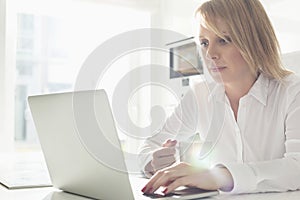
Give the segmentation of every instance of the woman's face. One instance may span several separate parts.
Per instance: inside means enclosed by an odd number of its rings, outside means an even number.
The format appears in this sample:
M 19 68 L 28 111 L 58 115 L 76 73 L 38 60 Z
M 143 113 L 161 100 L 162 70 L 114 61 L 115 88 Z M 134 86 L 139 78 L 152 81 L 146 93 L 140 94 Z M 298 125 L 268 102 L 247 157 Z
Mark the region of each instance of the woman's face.
M 203 25 L 200 26 L 200 31 L 199 38 L 202 56 L 208 70 L 215 81 L 220 82 L 225 84 L 239 84 L 245 81 L 253 78 L 253 74 L 252 74 L 248 65 L 242 56 L 239 50 L 232 44 L 230 36 L 228 30 L 225 26 L 220 23 L 219 27 L 225 39 L 219 37 L 213 32 L 208 29 Z

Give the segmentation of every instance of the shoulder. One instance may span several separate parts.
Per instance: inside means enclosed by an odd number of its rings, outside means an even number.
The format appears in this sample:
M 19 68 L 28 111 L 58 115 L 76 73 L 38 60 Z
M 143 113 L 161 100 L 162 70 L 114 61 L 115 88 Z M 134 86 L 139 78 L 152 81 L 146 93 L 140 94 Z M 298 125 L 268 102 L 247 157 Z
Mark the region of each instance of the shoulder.
M 293 85 L 294 84 L 299 84 L 300 82 L 300 76 L 296 74 L 292 73 L 294 74 L 291 74 L 285 77 L 283 80 L 288 83 Z
M 291 75 L 288 75 L 282 79 L 280 80 L 267 78 L 265 75 L 264 78 L 269 80 L 269 84 L 271 87 L 269 88 L 277 90 L 279 89 L 282 90 L 287 90 L 296 89 L 300 87 L 300 77 L 298 75 L 294 74 L 289 74 Z
M 300 98 L 300 78 L 298 75 L 294 74 L 290 74 L 281 80 L 270 80 L 270 85 L 273 91 L 274 97 L 281 99 L 283 99 L 286 104 L 288 105 L 295 101 L 296 98 Z
M 287 94 L 292 95 L 297 95 L 300 91 L 300 77 L 298 75 L 294 74 L 291 74 L 287 76 L 280 82 L 280 86 L 284 89 L 286 90 Z

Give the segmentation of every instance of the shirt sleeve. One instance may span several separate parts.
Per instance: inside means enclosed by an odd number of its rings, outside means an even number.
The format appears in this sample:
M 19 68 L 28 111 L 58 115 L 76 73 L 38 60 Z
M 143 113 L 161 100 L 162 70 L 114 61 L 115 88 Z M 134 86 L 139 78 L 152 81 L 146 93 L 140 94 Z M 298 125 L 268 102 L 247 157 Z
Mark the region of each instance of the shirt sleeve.
M 289 98 L 287 105 L 287 109 L 285 121 L 285 138 L 286 136 L 285 145 L 286 151 L 283 158 L 268 161 L 244 163 L 222 163 L 230 172 L 234 181 L 234 187 L 231 193 L 244 193 L 267 192 L 280 192 L 300 189 L 300 125 L 299 121 L 300 117 L 300 91 L 296 91 L 293 95 L 288 94 Z M 300 86 L 298 83 L 297 88 L 299 90 Z
M 171 116 L 165 121 L 163 128 L 152 136 L 146 139 L 139 153 L 139 163 L 140 167 L 147 177 L 151 176 L 145 172 L 145 167 L 152 159 L 152 155 L 153 151 L 161 147 L 163 142 L 167 140 L 167 139 L 171 139 L 182 140 L 183 138 L 187 138 L 195 134 L 197 127 L 197 118 L 198 111 L 196 98 L 192 89 L 187 92 L 187 93 L 181 101 L 180 103 L 175 109 Z

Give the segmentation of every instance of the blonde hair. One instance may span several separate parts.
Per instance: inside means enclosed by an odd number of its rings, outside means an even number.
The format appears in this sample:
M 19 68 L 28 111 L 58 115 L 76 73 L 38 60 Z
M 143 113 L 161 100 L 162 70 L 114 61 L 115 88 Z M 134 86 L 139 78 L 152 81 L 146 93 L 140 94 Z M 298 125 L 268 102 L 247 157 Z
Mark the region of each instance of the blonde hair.
M 235 46 L 240 50 L 241 54 L 250 67 L 251 71 L 255 74 L 262 73 L 271 78 L 274 78 L 280 80 L 292 72 L 287 70 L 282 66 L 280 46 L 271 23 L 262 5 L 259 0 L 208 0 L 199 7 L 196 11 L 196 17 L 200 17 L 208 28 L 214 32 L 220 37 L 225 38 L 217 26 L 217 21 L 220 19 L 228 26 L 230 38 Z

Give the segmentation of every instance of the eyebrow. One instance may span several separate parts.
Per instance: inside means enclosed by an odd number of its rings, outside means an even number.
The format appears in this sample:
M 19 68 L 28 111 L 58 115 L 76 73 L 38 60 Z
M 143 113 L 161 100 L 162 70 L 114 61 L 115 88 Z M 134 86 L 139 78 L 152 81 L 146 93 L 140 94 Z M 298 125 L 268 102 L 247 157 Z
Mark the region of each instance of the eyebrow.
M 226 31 L 222 31 L 222 32 L 224 35 L 225 36 L 230 36 Z M 199 35 L 199 38 L 205 38 L 205 36 L 201 35 Z M 215 35 L 216 37 L 220 37 L 216 34 Z

